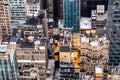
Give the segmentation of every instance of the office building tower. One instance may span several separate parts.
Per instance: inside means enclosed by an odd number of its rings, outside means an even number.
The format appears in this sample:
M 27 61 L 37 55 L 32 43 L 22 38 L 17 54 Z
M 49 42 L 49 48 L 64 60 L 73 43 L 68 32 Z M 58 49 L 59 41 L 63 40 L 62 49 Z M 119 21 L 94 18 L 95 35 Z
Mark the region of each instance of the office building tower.
M 4 40 L 8 37 L 6 36 L 10 36 L 12 33 L 11 25 L 10 20 L 10 13 L 9 4 L 8 0 L 1 0 L 0 3 L 0 33 L 2 36 L 3 40 Z
M 26 0 L 9 0 L 10 8 L 11 14 L 10 12 L 11 16 L 11 24 L 12 28 L 18 28 L 23 27 L 26 19 L 26 9 L 25 8 L 26 4 Z
M 15 65 L 17 64 L 15 58 L 13 57 L 15 57 L 14 53 L 15 55 L 15 48 L 14 50 L 11 46 L 7 45 L 0 45 L 0 80 L 18 80 L 17 71 L 17 67 Z
M 118 0 L 110 0 L 108 4 L 108 22 L 107 27 L 109 31 L 110 45 L 110 54 L 109 58 L 110 58 L 109 62 L 111 67 L 115 67 L 119 65 L 120 63 L 120 37 L 119 39 L 120 35 L 120 1 Z
M 76 32 L 80 31 L 79 30 L 79 26 L 80 12 L 80 0 L 64 0 L 63 3 L 64 9 L 63 7 L 64 12 L 63 10 L 64 18 L 64 26 L 70 28 L 74 27 L 73 28 L 73 31 Z
M 105 12 L 107 10 L 108 6 L 108 0 L 81 0 L 81 16 L 84 17 L 91 17 L 91 12 L 92 10 L 96 10 L 96 6 L 99 5 L 104 5 L 105 7 Z
M 26 16 L 29 17 L 38 17 L 40 10 L 40 1 L 38 0 L 27 0 L 26 5 Z

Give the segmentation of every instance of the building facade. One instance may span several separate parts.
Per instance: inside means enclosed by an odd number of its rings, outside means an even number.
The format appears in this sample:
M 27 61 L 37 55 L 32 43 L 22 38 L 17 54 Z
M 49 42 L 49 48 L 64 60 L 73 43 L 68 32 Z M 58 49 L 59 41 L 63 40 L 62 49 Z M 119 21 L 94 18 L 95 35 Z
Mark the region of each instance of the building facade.
M 64 6 L 63 11 L 64 17 L 63 15 L 64 21 L 64 26 L 68 28 L 72 28 L 73 26 L 73 31 L 76 32 L 80 31 L 79 30 L 79 26 L 80 12 L 80 0 L 64 0 L 63 3 L 63 8 Z
M 53 0 L 54 2 L 54 20 L 63 19 L 63 0 Z
M 70 80 L 68 79 L 75 80 L 79 80 L 80 64 L 79 66 L 80 58 L 79 53 L 77 51 L 73 51 L 72 42 L 72 28 L 63 28 L 65 29 L 61 30 L 60 37 L 60 45 L 59 60 L 60 74 L 60 80 L 68 80 L 66 79 Z
M 12 57 L 16 57 L 14 56 L 15 52 L 16 51 L 12 51 L 16 49 L 14 49 L 10 46 L 6 45 L 0 45 L 0 74 L 1 72 L 0 76 L 0 80 L 18 80 L 17 69 L 16 65 L 15 67 L 16 63 L 15 61 L 17 61 Z M 13 63 L 14 60 L 15 63 Z
M 0 33 L 3 37 L 4 40 L 7 36 L 8 36 L 12 34 L 12 32 L 10 20 L 11 19 L 10 16 L 10 11 L 9 4 L 8 0 L 1 0 L 0 3 Z
M 47 48 L 46 39 L 43 35 L 43 27 L 40 25 L 36 26 L 27 26 L 22 29 L 17 30 L 15 34 L 16 34 L 14 39 L 13 37 L 11 40 L 12 43 L 10 44 L 16 44 L 16 58 L 18 65 L 18 72 L 20 80 L 27 80 L 31 79 L 38 80 L 46 80 L 46 76 L 47 60 Z
M 81 73 L 81 77 L 83 77 L 85 75 L 89 75 L 93 77 L 94 79 L 99 80 L 106 80 L 107 78 L 108 72 L 109 66 L 108 68 L 109 54 L 109 40 L 104 36 L 100 38 L 99 36 L 99 39 L 96 35 L 96 37 L 89 36 L 91 37 L 85 36 L 83 37 L 81 37 L 81 67 L 80 69 Z M 101 79 L 98 78 L 102 77 L 101 78 Z M 93 32 L 92 30 L 91 32 Z
M 48 18 L 53 19 L 54 17 L 54 5 L 53 0 L 48 0 Z
M 109 0 L 108 13 L 108 25 L 107 26 L 109 31 L 110 45 L 110 57 L 109 55 L 110 58 L 109 63 L 111 67 L 115 67 L 119 65 L 120 63 L 120 45 L 119 47 L 120 43 L 120 37 L 119 39 L 120 33 L 120 15 L 119 17 L 120 13 L 120 1 L 119 0 L 113 1 L 115 0 L 111 0 L 110 2 Z
M 75 62 L 76 64 L 77 60 L 76 56 L 71 56 L 74 55 L 75 51 L 74 53 L 70 50 L 70 46 L 68 46 L 64 45 L 66 46 L 61 46 L 60 49 L 60 53 L 59 57 L 60 61 L 60 80 L 68 80 L 66 79 L 70 80 L 69 79 L 75 80 L 79 80 L 79 70 L 80 72 L 79 68 L 76 68 L 75 64 L 76 66 Z
M 26 19 L 26 12 L 25 8 L 26 4 L 26 0 L 9 0 L 10 8 L 11 14 L 10 12 L 11 16 L 11 24 L 12 28 L 18 28 L 23 27 Z
M 30 0 L 32 1 L 28 0 L 27 1 L 26 5 L 27 3 L 26 8 L 26 12 L 27 10 L 26 15 L 28 17 L 37 17 L 39 15 L 40 9 L 40 1 L 38 0 Z

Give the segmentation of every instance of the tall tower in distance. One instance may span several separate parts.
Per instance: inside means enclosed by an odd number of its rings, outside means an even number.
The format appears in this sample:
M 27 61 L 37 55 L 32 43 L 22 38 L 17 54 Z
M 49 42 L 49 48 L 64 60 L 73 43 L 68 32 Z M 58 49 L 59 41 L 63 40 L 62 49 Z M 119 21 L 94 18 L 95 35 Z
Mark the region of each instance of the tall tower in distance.
M 8 0 L 0 0 L 0 34 L 1 34 L 3 39 L 5 40 L 7 37 L 7 36 L 11 35 L 12 30 L 11 29 L 10 18 L 10 14 L 9 10 L 10 12 L 9 8 L 9 4 Z
M 80 11 L 80 0 L 64 0 L 63 3 L 64 8 L 63 9 L 63 13 L 64 17 L 63 15 L 64 21 L 64 25 L 65 27 L 72 28 L 73 26 L 73 31 L 76 32 L 80 31 L 79 30 L 79 25 Z

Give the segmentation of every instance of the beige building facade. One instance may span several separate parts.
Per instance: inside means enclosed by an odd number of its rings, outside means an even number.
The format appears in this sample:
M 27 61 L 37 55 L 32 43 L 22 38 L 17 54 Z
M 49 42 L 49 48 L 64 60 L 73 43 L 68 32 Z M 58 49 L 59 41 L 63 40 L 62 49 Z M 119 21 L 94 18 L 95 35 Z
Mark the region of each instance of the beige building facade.
M 109 40 L 106 40 L 108 39 L 104 36 L 100 38 L 96 37 L 98 36 L 94 37 L 90 37 L 84 36 L 85 37 L 81 37 L 81 71 L 83 74 L 90 75 L 94 76 L 98 80 L 97 78 L 99 73 L 96 73 L 95 68 L 98 66 L 100 66 L 102 70 L 102 73 L 99 75 L 103 75 L 103 77 L 100 77 L 105 80 L 107 78 L 107 74 L 106 74 L 109 68 L 108 68 L 109 52 Z
M 0 0 L 0 33 L 2 34 L 3 38 L 4 38 L 9 35 L 11 35 L 12 29 L 11 28 L 10 19 L 10 15 L 9 2 L 8 0 Z

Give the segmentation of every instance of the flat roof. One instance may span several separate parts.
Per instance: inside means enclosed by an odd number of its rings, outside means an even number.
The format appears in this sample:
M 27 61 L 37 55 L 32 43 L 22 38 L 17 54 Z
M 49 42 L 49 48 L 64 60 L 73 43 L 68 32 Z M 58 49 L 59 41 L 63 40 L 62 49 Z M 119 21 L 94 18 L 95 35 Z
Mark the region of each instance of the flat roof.
M 80 29 L 91 29 L 92 25 L 91 27 L 91 18 L 81 18 L 80 21 Z
M 60 52 L 70 52 L 70 48 L 69 47 L 71 46 L 60 46 Z
M 105 6 L 103 5 L 97 5 L 97 13 L 104 13 L 105 9 Z
M 36 61 L 28 60 L 17 60 L 18 63 L 33 63 L 31 62 L 36 63 L 45 63 L 47 61 L 43 60 L 34 60 Z

